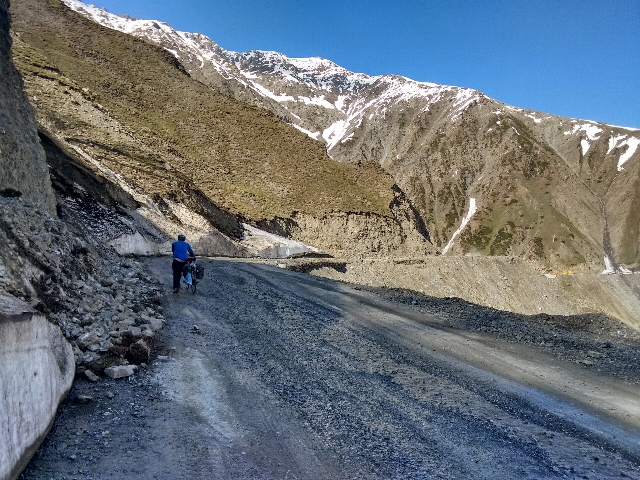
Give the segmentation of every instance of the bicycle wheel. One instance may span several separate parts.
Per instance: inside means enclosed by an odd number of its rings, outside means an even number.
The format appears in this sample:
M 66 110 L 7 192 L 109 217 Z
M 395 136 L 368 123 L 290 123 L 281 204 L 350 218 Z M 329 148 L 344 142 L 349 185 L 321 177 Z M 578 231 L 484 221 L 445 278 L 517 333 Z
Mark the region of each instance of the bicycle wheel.
M 197 281 L 194 277 L 191 287 L 191 293 L 194 294 L 196 293 L 197 285 Z
M 183 282 L 183 288 L 188 292 L 196 293 L 195 292 L 194 285 L 186 282 Z

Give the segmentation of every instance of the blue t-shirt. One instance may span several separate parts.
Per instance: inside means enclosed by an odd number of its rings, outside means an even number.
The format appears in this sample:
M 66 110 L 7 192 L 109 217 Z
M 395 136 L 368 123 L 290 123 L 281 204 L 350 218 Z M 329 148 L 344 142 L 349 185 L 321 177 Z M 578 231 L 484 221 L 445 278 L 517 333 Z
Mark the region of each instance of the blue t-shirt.
M 172 243 L 172 250 L 174 258 L 186 262 L 189 256 L 196 257 L 190 245 L 185 241 L 176 241 Z

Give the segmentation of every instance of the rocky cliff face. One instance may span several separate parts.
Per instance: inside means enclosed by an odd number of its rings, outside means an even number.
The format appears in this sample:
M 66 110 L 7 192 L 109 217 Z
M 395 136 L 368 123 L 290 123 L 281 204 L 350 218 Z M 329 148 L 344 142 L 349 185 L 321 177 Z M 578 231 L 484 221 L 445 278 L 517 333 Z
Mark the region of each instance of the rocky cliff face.
M 45 317 L 15 295 L 26 297 L 37 296 L 32 276 L 43 266 L 29 261 L 24 253 L 12 248 L 12 233 L 5 220 L 28 204 L 29 209 L 41 212 L 44 216 L 55 211 L 55 201 L 43 150 L 39 143 L 32 109 L 22 89 L 22 80 L 12 63 L 11 52 L 9 5 L 7 0 L 0 0 L 0 137 L 0 257 L 0 366 L 0 476 L 2 480 L 16 478 L 47 433 L 59 403 L 69 390 L 74 374 L 74 357 L 70 346 L 57 326 L 49 323 Z M 44 222 L 30 223 L 20 219 L 23 224 L 21 237 L 31 250 L 42 248 L 44 244 L 28 239 L 32 231 L 45 227 Z M 51 252 L 41 251 L 42 259 Z
M 59 403 L 69 390 L 76 369 L 94 368 L 99 374 L 107 365 L 123 362 L 137 348 L 136 361 L 144 361 L 155 331 L 163 325 L 155 284 L 137 264 L 118 257 L 101 238 L 99 223 L 74 222 L 64 201 L 57 210 L 43 147 L 39 143 L 33 111 L 22 89 L 22 79 L 13 66 L 10 48 L 8 2 L 0 0 L 0 66 L 3 80 L 0 84 L 0 185 L 0 352 L 0 480 L 16 478 L 48 431 Z M 79 191 L 93 191 L 103 203 L 91 202 L 91 196 L 85 195 L 86 204 L 98 209 L 91 218 L 101 218 L 112 212 L 109 207 L 118 201 L 130 206 L 133 201 L 127 192 L 105 186 L 97 188 L 106 179 L 80 174 L 77 165 L 69 164 L 55 180 Z M 76 205 L 84 207 L 82 195 L 76 195 Z M 68 225 L 56 215 L 56 211 L 72 222 Z
M 9 32 L 9 0 L 1 0 L 0 5 L 0 75 L 2 79 L 0 83 L 0 172 L 0 195 L 9 196 L 20 196 L 40 204 L 50 212 L 55 212 L 55 201 L 44 153 L 38 141 L 34 112 L 24 93 L 22 79 L 14 67 L 11 55 L 11 38 Z
M 391 174 L 421 215 L 433 241 L 443 253 L 521 256 L 556 271 L 601 271 L 622 272 L 640 268 L 640 222 L 638 216 L 640 180 L 640 131 L 589 121 L 574 120 L 513 107 L 497 102 L 474 90 L 413 81 L 399 76 L 374 77 L 353 73 L 321 58 L 293 59 L 274 52 L 255 51 L 240 53 L 226 51 L 203 35 L 176 31 L 162 22 L 118 17 L 73 0 L 64 0 L 72 8 L 106 26 L 155 42 L 176 56 L 192 76 L 239 99 L 267 108 L 280 118 L 324 145 L 331 157 L 340 162 L 377 162 Z

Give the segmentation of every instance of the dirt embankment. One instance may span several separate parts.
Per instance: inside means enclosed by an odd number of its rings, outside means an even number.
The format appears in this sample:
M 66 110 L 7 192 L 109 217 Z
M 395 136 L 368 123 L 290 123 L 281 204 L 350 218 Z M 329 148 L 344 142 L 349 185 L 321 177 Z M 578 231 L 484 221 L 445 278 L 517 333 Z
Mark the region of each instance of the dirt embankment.
M 601 275 L 593 274 L 560 275 L 544 274 L 529 263 L 519 258 L 507 257 L 479 257 L 474 256 L 456 257 L 431 256 L 418 258 L 325 260 L 303 259 L 279 261 L 282 265 L 295 270 L 310 272 L 319 276 L 368 286 L 409 289 L 422 294 L 439 298 L 456 297 L 475 304 L 520 314 L 579 315 L 587 313 L 603 313 L 624 323 L 634 329 L 640 330 L 640 275 Z

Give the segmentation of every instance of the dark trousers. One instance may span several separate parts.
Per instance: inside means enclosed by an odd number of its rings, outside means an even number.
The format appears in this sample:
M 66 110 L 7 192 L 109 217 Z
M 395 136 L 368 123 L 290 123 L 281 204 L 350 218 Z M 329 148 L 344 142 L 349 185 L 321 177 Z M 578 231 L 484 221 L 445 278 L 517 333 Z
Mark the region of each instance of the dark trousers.
M 180 288 L 180 282 L 182 274 L 185 264 L 186 263 L 175 259 L 174 258 L 172 263 L 173 279 L 173 289 Z

